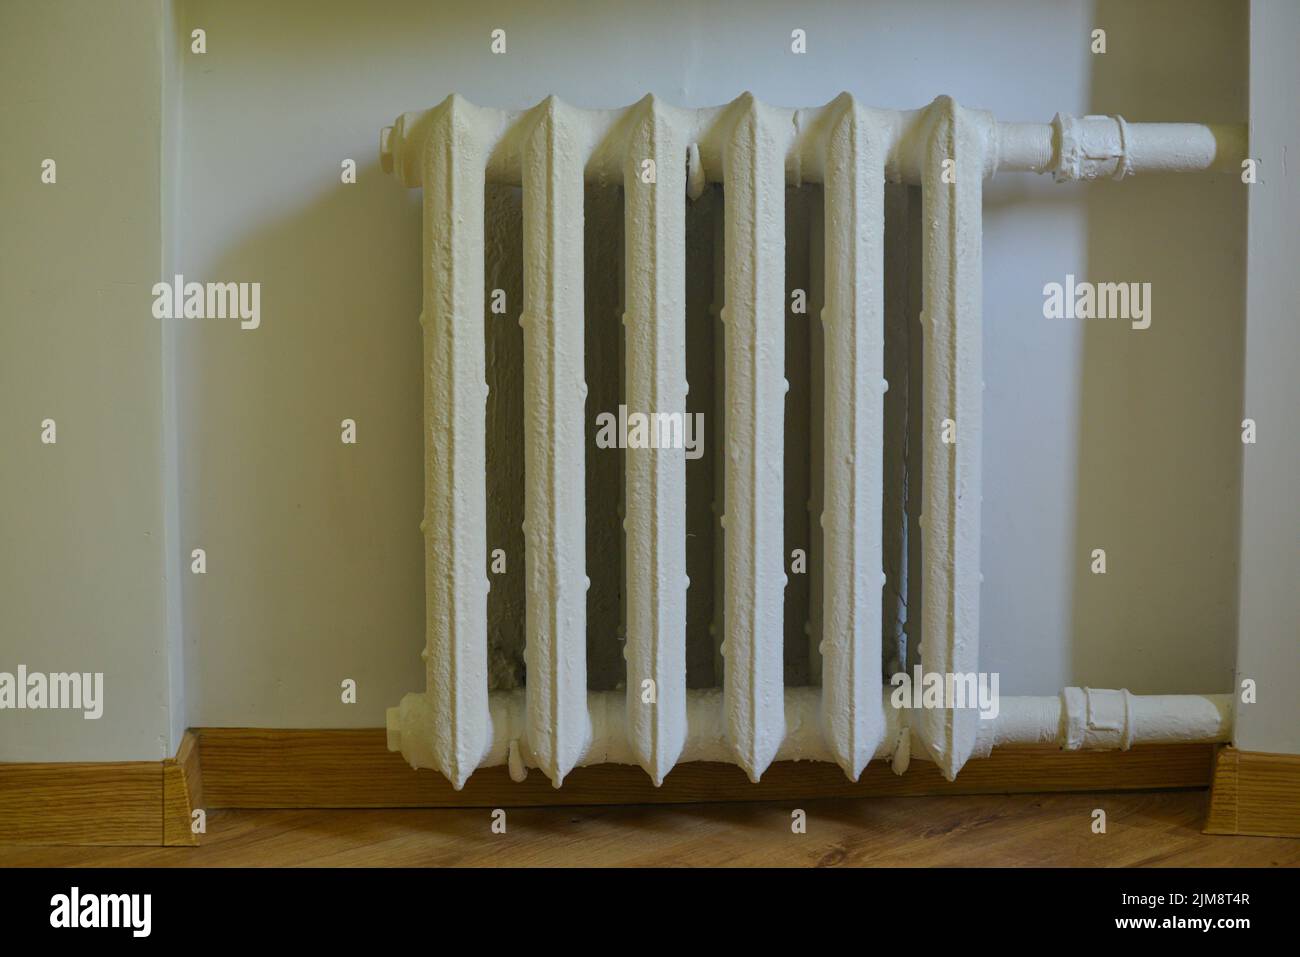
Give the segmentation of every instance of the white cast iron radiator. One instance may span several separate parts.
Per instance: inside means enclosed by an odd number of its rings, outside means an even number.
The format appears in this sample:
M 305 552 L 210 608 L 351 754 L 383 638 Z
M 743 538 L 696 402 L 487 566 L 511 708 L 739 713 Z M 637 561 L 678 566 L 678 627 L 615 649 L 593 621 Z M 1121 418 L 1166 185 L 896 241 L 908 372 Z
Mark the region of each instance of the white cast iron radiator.
M 756 781 L 774 759 L 834 760 L 855 781 L 871 758 L 891 757 L 901 774 L 914 747 L 952 779 L 968 759 L 1003 743 L 1057 742 L 1063 747 L 1127 747 L 1135 741 L 1226 741 L 1231 723 L 1229 695 L 1136 696 L 1120 691 L 1069 688 L 1051 698 L 1003 698 L 997 719 L 982 721 L 974 708 L 894 709 L 882 680 L 883 231 L 885 181 L 920 184 L 922 192 L 925 429 L 957 422 L 959 441 L 923 443 L 923 672 L 974 675 L 979 651 L 981 449 L 981 200 L 983 180 L 1000 171 L 1052 172 L 1058 180 L 1118 178 L 1140 171 L 1234 168 L 1245 153 L 1242 130 L 1187 124 L 1126 124 L 1121 117 L 1057 117 L 1049 124 L 1007 124 L 941 96 L 921 111 L 866 109 L 846 93 L 822 108 L 770 108 L 749 95 L 712 110 L 676 110 L 651 97 L 623 110 L 586 112 L 551 98 L 523 113 L 480 108 L 455 95 L 428 112 L 405 114 L 381 134 L 382 165 L 424 193 L 424 360 L 427 689 L 388 711 L 389 744 L 414 766 L 437 768 L 458 789 L 476 768 L 507 763 L 515 780 L 539 767 L 557 787 L 575 765 L 638 763 L 658 785 L 678 761 L 731 761 Z M 700 691 L 686 688 L 685 457 L 682 448 L 640 449 L 626 453 L 626 692 L 587 692 L 584 443 L 583 203 L 585 179 L 624 184 L 625 194 L 626 401 L 629 408 L 685 414 L 685 198 L 720 180 L 725 188 L 725 377 L 723 688 Z M 484 185 L 490 180 L 523 186 L 524 240 L 526 691 L 488 693 L 485 452 Z M 786 183 L 823 183 L 825 272 L 821 687 L 783 688 L 784 245 Z

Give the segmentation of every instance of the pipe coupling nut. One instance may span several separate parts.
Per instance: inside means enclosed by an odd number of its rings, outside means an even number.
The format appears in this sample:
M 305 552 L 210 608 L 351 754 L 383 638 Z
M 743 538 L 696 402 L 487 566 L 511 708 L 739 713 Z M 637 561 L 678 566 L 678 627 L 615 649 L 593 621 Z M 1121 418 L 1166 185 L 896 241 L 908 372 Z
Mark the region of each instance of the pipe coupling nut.
M 1056 155 L 1052 170 L 1055 181 L 1093 180 L 1107 177 L 1120 179 L 1132 173 L 1128 127 L 1122 115 L 1090 115 L 1080 118 L 1067 114 L 1057 113 L 1052 122 Z
M 1127 689 L 1114 690 L 1068 687 L 1062 690 L 1062 747 L 1067 750 L 1094 749 L 1113 749 L 1128 750 L 1133 743 L 1134 731 L 1130 702 L 1131 696 Z

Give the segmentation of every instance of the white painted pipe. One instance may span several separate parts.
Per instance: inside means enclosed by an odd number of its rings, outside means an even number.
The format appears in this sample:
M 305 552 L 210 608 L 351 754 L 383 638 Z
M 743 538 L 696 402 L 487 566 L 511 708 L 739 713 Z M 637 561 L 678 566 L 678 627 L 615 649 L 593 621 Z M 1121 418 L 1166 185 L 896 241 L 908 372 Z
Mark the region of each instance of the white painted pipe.
M 1141 171 L 1156 172 L 1181 172 L 1239 168 L 1246 151 L 1246 129 L 1242 126 L 1181 123 L 1129 123 L 1119 116 L 1087 116 L 1079 118 L 1059 113 L 1050 124 L 998 123 L 998 171 L 1022 171 L 1053 174 L 1059 182 L 1079 179 L 1118 178 Z
M 974 756 L 984 756 L 998 746 L 1055 743 L 1067 750 L 1126 750 L 1134 744 L 1177 743 L 1213 743 L 1230 741 L 1232 726 L 1232 698 L 1231 694 L 1138 696 L 1124 690 L 1065 688 L 1059 696 L 1001 698 L 999 717 L 991 722 L 980 721 L 979 744 Z
M 1172 743 L 1216 743 L 1230 741 L 1232 726 L 1231 694 L 1137 696 L 1123 690 L 1066 688 L 1056 697 L 1000 697 L 997 716 L 986 720 L 973 711 L 978 736 L 972 757 L 987 757 L 994 747 L 1055 744 L 1065 750 L 1116 750 L 1139 744 Z M 785 733 L 773 759 L 836 762 L 836 753 L 821 731 L 821 694 L 818 688 L 787 688 L 783 697 Z M 721 689 L 687 691 L 687 731 L 679 761 L 736 763 L 728 737 Z M 624 693 L 588 692 L 587 705 L 592 735 L 577 765 L 641 763 L 628 741 Z M 526 746 L 524 692 L 512 691 L 491 694 L 491 742 L 481 767 L 509 765 L 516 779 L 540 763 Z M 398 707 L 387 709 L 388 750 L 399 751 L 412 767 L 438 767 L 433 731 L 437 710 L 425 693 L 405 695 Z M 907 768 L 906 754 L 926 757 L 914 721 L 918 711 L 893 707 L 889 700 L 892 687 L 882 688 L 879 720 L 883 733 L 872 757 L 894 760 L 898 774 Z

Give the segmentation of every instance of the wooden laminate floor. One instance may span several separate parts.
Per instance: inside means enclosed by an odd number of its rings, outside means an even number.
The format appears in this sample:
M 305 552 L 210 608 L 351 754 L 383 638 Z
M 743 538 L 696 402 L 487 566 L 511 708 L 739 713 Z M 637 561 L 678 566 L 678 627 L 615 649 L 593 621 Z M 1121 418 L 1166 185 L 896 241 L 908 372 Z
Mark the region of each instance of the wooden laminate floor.
M 78 865 L 83 866 L 451 866 L 455 865 L 516 866 L 829 866 L 1151 866 L 1300 866 L 1300 840 L 1202 835 L 1206 791 L 840 799 L 799 802 L 808 817 L 806 834 L 791 833 L 791 803 L 508 809 L 505 834 L 491 833 L 491 812 L 485 809 L 321 810 L 218 810 L 210 813 L 202 846 L 195 848 L 0 847 L 0 866 Z M 1107 833 L 1094 834 L 1091 826 L 1095 807 L 1107 811 Z

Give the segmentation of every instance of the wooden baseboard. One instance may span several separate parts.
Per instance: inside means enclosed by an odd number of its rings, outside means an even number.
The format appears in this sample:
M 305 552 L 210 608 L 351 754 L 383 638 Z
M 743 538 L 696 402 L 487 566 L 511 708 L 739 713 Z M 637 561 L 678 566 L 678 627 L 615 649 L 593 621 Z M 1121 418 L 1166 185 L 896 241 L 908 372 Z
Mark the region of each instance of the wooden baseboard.
M 384 729 L 320 730 L 212 728 L 188 731 L 175 758 L 160 762 L 59 764 L 0 764 L 0 844 L 95 844 L 192 845 L 199 842 L 190 825 L 194 809 L 268 808 L 517 807 L 524 806 L 692 803 L 719 801 L 759 801 L 848 797 L 1206 788 L 1210 783 L 1213 745 L 1166 745 L 1137 747 L 1127 752 L 1065 752 L 1050 748 L 998 749 L 989 758 L 970 761 L 954 783 L 945 781 L 933 764 L 915 760 L 905 776 L 894 775 L 887 762 L 873 762 L 857 783 L 849 782 L 834 764 L 782 761 L 771 766 L 759 784 L 751 784 L 738 768 L 721 764 L 682 764 L 656 789 L 638 767 L 611 765 L 575 769 L 558 791 L 536 770 L 521 784 L 510 781 L 505 767 L 478 770 L 458 793 L 436 772 L 411 770 L 399 755 L 388 751 Z M 1233 820 L 1240 826 L 1270 791 L 1251 790 L 1244 775 L 1233 774 Z M 1220 814 L 1227 814 L 1225 799 L 1220 797 Z
M 187 731 L 176 758 L 158 762 L 0 763 L 0 843 L 31 845 L 148 845 L 196 843 L 190 832 L 190 818 L 196 786 L 198 757 L 197 739 Z
M 162 762 L 106 762 L 102 763 L 0 764 L 0 842 L 16 844 L 155 845 L 162 839 Z
M 175 758 L 163 761 L 163 844 L 167 846 L 198 845 L 198 836 L 192 827 L 194 809 L 204 809 L 200 757 L 197 735 L 187 730 Z
M 1221 747 L 1216 754 L 1209 812 L 1204 833 L 1280 837 L 1300 837 L 1300 756 L 1243 751 L 1230 747 Z
M 904 776 L 893 775 L 887 762 L 873 762 L 857 783 L 849 782 L 836 765 L 812 762 L 780 762 L 771 766 L 758 784 L 751 784 L 740 769 L 727 764 L 679 764 L 656 789 L 639 767 L 608 765 L 574 769 L 558 791 L 535 769 L 521 784 L 510 781 L 504 766 L 476 771 L 459 793 L 437 772 L 412 770 L 398 754 L 386 750 L 384 730 L 292 730 L 209 728 L 197 730 L 208 808 L 375 807 L 495 807 L 752 801 L 824 797 L 1199 788 L 1209 786 L 1212 745 L 1166 745 L 1135 748 L 1127 752 L 1065 752 L 1054 749 L 999 749 L 988 758 L 969 762 L 955 782 L 944 781 L 936 766 L 916 760 Z

